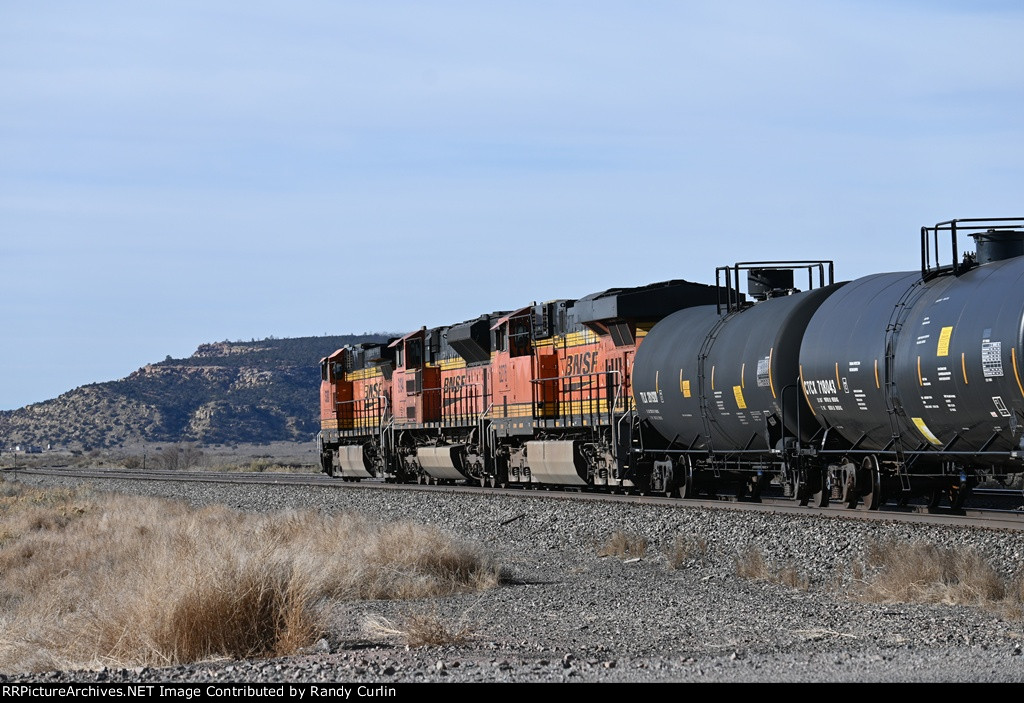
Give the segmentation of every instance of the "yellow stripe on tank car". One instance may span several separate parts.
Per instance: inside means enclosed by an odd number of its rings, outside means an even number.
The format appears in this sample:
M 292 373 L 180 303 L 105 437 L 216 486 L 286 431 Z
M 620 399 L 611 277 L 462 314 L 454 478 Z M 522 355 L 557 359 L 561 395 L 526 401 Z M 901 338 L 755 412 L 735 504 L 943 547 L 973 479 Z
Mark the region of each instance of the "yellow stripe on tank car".
M 919 355 L 917 358 L 917 374 L 919 386 L 923 386 L 923 379 L 921 371 L 921 358 Z
M 935 445 L 941 445 L 942 443 L 929 429 L 922 418 L 916 417 L 911 417 L 912 421 L 924 437 L 931 443 Z
M 768 365 L 768 373 L 770 389 L 774 398 L 778 398 L 777 397 L 774 386 L 772 375 L 773 375 L 772 371 L 773 347 L 769 350 Z
M 816 412 L 814 408 L 810 398 L 807 392 L 802 370 L 802 364 L 798 366 L 799 371 L 800 385 L 806 402 L 811 410 L 812 414 L 816 416 Z
M 835 375 L 837 383 L 837 389 L 841 389 L 842 385 L 840 377 L 840 373 L 838 367 L 838 361 L 835 364 Z
M 874 361 L 874 374 L 876 386 L 876 389 L 880 389 L 880 382 L 878 370 L 878 361 L 876 358 Z
M 968 379 L 966 371 L 965 353 L 961 353 L 961 360 L 962 372 L 965 385 L 968 385 Z
M 745 362 L 741 364 L 741 382 L 740 386 L 741 388 L 745 388 Z
M 1011 355 L 1015 378 L 1019 389 L 1023 397 L 1024 395 L 1024 386 L 1022 386 L 1017 364 L 1016 350 L 1014 345 L 1011 349 Z

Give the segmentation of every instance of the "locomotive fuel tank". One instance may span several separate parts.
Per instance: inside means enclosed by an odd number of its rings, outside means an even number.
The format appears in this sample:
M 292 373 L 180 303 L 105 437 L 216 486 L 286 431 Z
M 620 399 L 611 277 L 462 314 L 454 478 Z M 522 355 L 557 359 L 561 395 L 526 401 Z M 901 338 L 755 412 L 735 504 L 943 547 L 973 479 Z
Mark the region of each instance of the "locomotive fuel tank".
M 802 386 L 808 403 L 820 421 L 842 435 L 856 449 L 881 450 L 898 442 L 904 450 L 940 450 L 948 456 L 977 453 L 992 465 L 1015 461 L 1012 451 L 1021 450 L 1024 391 L 1022 386 L 1024 317 L 1024 257 L 1016 255 L 1023 233 L 1008 233 L 991 246 L 991 234 L 979 242 L 978 261 L 985 262 L 954 274 L 924 278 L 919 272 L 876 275 L 854 280 L 823 304 L 809 323 L 800 355 Z
M 674 312 L 653 327 L 636 353 L 633 375 L 633 388 L 638 411 L 662 437 L 685 449 L 727 453 L 731 451 L 777 450 L 785 426 L 790 437 L 800 433 L 805 441 L 819 429 L 809 409 L 799 396 L 798 373 L 800 346 L 804 330 L 816 309 L 839 288 L 839 284 L 770 299 L 724 316 L 715 305 Z

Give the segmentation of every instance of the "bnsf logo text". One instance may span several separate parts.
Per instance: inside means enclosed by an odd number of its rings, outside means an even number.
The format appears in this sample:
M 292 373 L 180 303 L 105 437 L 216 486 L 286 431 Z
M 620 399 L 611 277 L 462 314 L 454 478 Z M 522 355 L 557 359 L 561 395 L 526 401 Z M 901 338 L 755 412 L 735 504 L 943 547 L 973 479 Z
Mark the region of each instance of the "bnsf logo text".
M 568 376 L 588 374 L 596 372 L 598 351 L 591 351 L 577 354 L 573 354 L 566 357 L 565 369 L 563 375 Z
M 467 377 L 463 375 L 445 378 L 442 385 L 443 393 L 448 394 L 453 394 L 463 389 L 468 383 Z

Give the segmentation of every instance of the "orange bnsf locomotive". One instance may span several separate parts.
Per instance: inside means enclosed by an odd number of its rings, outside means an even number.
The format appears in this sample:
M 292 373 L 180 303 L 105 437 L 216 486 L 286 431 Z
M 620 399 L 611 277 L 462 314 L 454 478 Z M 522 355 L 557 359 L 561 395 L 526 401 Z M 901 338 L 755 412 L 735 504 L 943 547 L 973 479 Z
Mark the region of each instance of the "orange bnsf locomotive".
M 683 281 L 671 281 L 642 287 L 609 290 L 577 300 L 557 300 L 491 314 L 450 326 L 418 330 L 388 343 L 344 347 L 322 361 L 320 457 L 324 472 L 353 480 L 374 477 L 400 482 L 470 481 L 482 485 L 533 485 L 633 487 L 646 481 L 632 456 L 638 429 L 630 382 L 634 353 L 648 330 L 666 315 L 687 307 L 718 304 L 720 288 Z
M 1009 485 L 1024 473 L 1024 218 L 950 220 L 921 230 L 921 265 L 919 270 L 879 273 L 835 284 L 830 261 L 751 262 L 718 268 L 714 286 L 678 281 L 601 292 L 578 300 L 559 300 L 487 315 L 452 326 L 418 330 L 388 343 L 343 348 L 322 361 L 320 456 L 324 472 L 352 480 L 374 477 L 386 480 L 639 490 L 689 497 L 705 494 L 755 498 L 770 484 L 804 504 L 837 501 L 874 510 L 887 501 L 924 497 L 931 508 L 945 502 L 956 510 L 980 481 Z M 960 254 L 957 238 L 974 237 L 976 251 Z M 794 286 L 799 271 L 808 273 L 803 291 Z M 747 275 L 746 294 L 739 292 L 742 273 Z

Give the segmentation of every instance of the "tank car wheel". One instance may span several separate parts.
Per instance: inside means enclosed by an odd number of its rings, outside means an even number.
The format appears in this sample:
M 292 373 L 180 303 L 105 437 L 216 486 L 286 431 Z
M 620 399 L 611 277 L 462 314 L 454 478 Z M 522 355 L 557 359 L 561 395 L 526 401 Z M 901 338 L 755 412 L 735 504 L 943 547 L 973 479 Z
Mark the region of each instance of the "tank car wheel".
M 824 508 L 830 506 L 831 496 L 831 491 L 826 484 L 810 495 L 810 502 L 814 507 Z
M 745 482 L 741 490 L 745 498 L 749 502 L 760 502 L 762 493 L 764 486 L 770 482 L 770 477 L 766 474 L 762 473 L 756 475 Z
M 805 477 L 800 476 L 799 473 L 792 479 L 792 489 L 793 497 L 801 507 L 805 507 L 809 505 L 811 498 Z
M 810 496 L 811 503 L 816 507 L 823 508 L 829 506 L 831 498 L 831 487 L 829 470 L 826 468 L 818 471 L 818 484 L 817 488 Z
M 851 464 L 846 464 L 843 470 L 842 496 L 841 499 L 848 509 L 852 509 L 856 508 L 859 502 L 860 498 L 857 491 L 857 469 Z
M 947 490 L 947 495 L 952 511 L 962 511 L 966 499 L 971 491 L 970 487 L 959 484 L 951 485 Z
M 684 456 L 681 466 L 681 472 L 676 481 L 676 492 L 680 499 L 692 499 L 696 497 L 697 493 L 694 484 L 692 460 L 688 456 Z
M 879 463 L 876 456 L 870 455 L 863 460 L 858 483 L 869 490 L 864 491 L 861 496 L 863 503 L 862 507 L 866 510 L 878 510 L 884 501 L 882 493 Z

